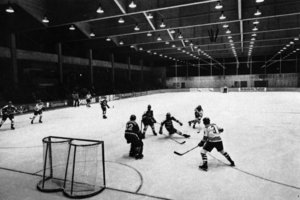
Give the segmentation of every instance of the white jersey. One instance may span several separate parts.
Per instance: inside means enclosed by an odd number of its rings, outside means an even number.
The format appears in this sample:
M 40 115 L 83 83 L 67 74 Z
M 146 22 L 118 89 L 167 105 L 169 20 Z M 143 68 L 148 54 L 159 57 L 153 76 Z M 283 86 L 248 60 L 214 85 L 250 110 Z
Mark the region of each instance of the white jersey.
M 34 110 L 36 111 L 40 111 L 44 108 L 44 104 L 43 103 L 39 103 L 35 105 Z
M 222 141 L 220 134 L 219 127 L 215 124 L 212 124 L 208 125 L 204 130 L 204 137 L 207 137 L 209 142 L 217 142 Z

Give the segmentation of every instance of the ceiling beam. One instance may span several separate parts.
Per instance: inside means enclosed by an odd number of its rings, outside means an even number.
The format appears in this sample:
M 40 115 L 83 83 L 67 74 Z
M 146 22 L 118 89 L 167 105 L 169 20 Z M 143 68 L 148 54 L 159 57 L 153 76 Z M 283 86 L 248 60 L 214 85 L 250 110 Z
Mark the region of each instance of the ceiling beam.
M 241 44 L 241 52 L 244 52 L 243 48 L 244 46 L 243 42 L 244 38 L 242 37 L 244 37 L 243 32 L 243 28 L 242 13 L 242 1 L 240 0 L 238 0 L 238 15 L 240 26 L 240 32 L 241 36 L 240 34 Z
M 91 33 L 91 29 L 89 24 L 85 23 L 76 23 L 74 24 L 78 29 L 80 31 L 89 39 L 91 38 L 90 33 Z
M 143 13 L 145 17 L 152 29 L 153 30 L 155 31 L 156 29 L 152 22 L 148 17 L 148 16 L 146 12 L 143 12 Z
M 174 38 L 169 29 L 167 29 L 167 31 L 172 41 L 174 41 Z
M 49 27 L 55 27 L 66 26 L 75 23 L 80 22 L 84 22 L 89 23 L 87 22 L 92 22 L 110 19 L 115 18 L 123 17 L 126 16 L 130 16 L 139 14 L 143 14 L 145 12 L 154 12 L 166 10 L 174 9 L 178 8 L 187 7 L 204 4 L 215 2 L 219 1 L 217 0 L 203 0 L 205 1 L 200 1 L 188 3 L 184 3 L 182 4 L 169 6 L 158 8 L 148 9 L 140 11 L 133 12 L 120 14 L 116 15 L 112 15 L 110 16 L 93 18 L 93 19 L 80 20 L 72 22 L 63 23 L 57 24 L 49 25 Z M 36 29 L 30 29 L 24 31 L 37 30 L 42 29 L 40 28 L 34 28 Z
M 197 24 L 185 26 L 172 27 L 172 29 L 186 29 L 198 27 L 210 26 L 214 25 L 223 24 L 228 23 L 226 24 L 232 23 L 236 23 L 241 21 L 244 22 L 257 20 L 264 19 L 278 18 L 283 17 L 300 15 L 300 11 L 295 13 L 284 14 L 278 15 L 266 16 L 262 17 L 250 18 L 238 20 L 233 20 L 221 22 L 215 22 L 203 24 Z M 140 32 L 134 32 L 123 34 L 109 35 L 110 38 L 111 37 L 123 37 L 133 35 L 145 34 L 150 31 L 139 31 Z M 150 32 L 165 31 L 169 28 L 164 28 L 166 29 L 158 29 L 154 31 L 152 31 Z M 272 32 L 273 30 L 270 31 L 268 30 L 264 31 L 257 31 L 257 33 L 261 33 Z M 67 41 L 65 42 L 84 41 L 84 39 L 78 39 L 80 40 L 75 40 Z M 92 39 L 97 39 L 109 37 L 107 36 L 102 36 L 100 37 L 95 37 Z M 277 29 L 284 31 L 293 29 L 295 28 L 290 28 L 288 29 Z M 252 32 L 243 32 L 244 36 L 246 34 L 252 34 Z M 240 35 L 240 33 L 238 34 L 231 34 L 232 36 L 235 35 Z M 227 36 L 225 35 L 220 35 L 220 37 L 223 36 Z M 192 39 L 190 38 L 185 38 L 188 39 Z
M 48 27 L 48 25 L 42 22 L 42 20 L 44 17 L 46 13 L 46 0 L 41 0 L 37 1 L 33 0 L 25 0 L 27 1 L 21 0 L 9 0 L 10 3 L 15 3 L 20 7 L 27 13 L 30 15 L 43 26 L 41 27 L 44 28 Z
M 118 0 L 114 0 L 114 1 L 117 5 L 119 9 L 120 9 L 123 14 L 126 14 L 126 12 L 124 8 L 123 9 L 123 5 L 121 5 L 121 4 Z

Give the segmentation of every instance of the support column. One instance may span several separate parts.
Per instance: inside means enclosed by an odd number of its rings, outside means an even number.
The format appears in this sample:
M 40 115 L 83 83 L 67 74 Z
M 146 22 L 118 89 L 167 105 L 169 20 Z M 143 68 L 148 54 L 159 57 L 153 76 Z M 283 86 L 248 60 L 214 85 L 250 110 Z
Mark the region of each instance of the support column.
M 199 83 L 198 87 L 200 88 L 200 86 L 201 84 L 200 85 L 201 80 L 200 75 L 201 77 L 201 73 L 200 68 L 201 67 L 200 60 L 198 60 L 198 75 Z
M 177 88 L 178 83 L 177 70 L 177 61 L 175 61 L 175 85 L 176 83 L 175 88 Z
M 251 56 L 250 61 L 250 75 L 252 75 L 252 69 L 253 65 L 252 67 L 253 61 Z
M 186 78 L 188 78 L 189 73 L 188 66 L 188 62 L 186 65 Z
M 143 61 L 141 58 L 140 62 L 141 70 L 141 89 L 143 89 L 143 88 L 144 84 L 143 86 L 144 78 L 144 70 Z
M 63 83 L 63 68 L 62 53 L 62 45 L 63 44 L 59 43 L 57 45 L 57 51 L 58 61 L 58 65 L 59 81 L 62 85 Z
M 16 40 L 16 38 L 15 33 L 11 33 L 10 36 L 10 49 L 11 59 L 12 75 L 14 88 L 17 88 L 18 86 L 19 81 L 18 78 L 18 74 L 17 57 Z
M 223 67 L 224 65 L 223 72 L 223 76 L 225 79 L 225 62 L 223 57 Z
M 128 81 L 131 81 L 131 61 L 129 56 L 127 60 L 128 62 Z
M 298 73 L 298 55 L 296 53 L 296 60 L 295 73 Z
M 93 50 L 91 49 L 89 49 L 89 63 L 90 77 L 90 83 L 92 87 L 94 84 L 94 78 L 93 63 Z
M 210 61 L 210 75 L 211 77 L 213 73 L 212 68 L 212 58 Z
M 282 57 L 280 53 L 280 63 L 279 72 L 281 75 L 282 71 Z
M 238 75 L 239 65 L 238 61 L 237 63 L 236 61 L 236 75 Z
M 111 82 L 112 86 L 111 89 L 112 87 L 112 92 L 114 92 L 115 88 L 115 72 L 114 59 L 114 55 L 115 54 L 111 53 L 111 68 L 112 66 L 111 71 Z

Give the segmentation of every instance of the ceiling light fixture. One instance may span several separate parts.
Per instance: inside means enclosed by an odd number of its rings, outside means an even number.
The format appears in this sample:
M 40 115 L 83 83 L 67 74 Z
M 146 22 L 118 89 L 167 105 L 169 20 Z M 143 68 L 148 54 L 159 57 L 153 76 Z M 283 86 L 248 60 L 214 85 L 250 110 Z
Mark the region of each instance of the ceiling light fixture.
M 157 38 L 157 41 L 161 41 L 162 40 L 160 36 L 160 34 Z
M 119 43 L 120 45 L 124 45 L 124 41 L 123 43 L 122 39 Z
M 223 24 L 223 28 L 228 28 L 230 26 L 227 24 Z
M 112 40 L 108 37 L 107 36 L 106 41 L 110 41 Z
M 151 31 L 150 33 L 149 31 L 147 34 L 148 37 L 151 37 L 152 35 Z
M 226 34 L 230 34 L 231 33 L 230 29 L 227 29 Z
M 254 14 L 255 16 L 259 16 L 263 13 L 259 10 L 259 7 L 257 7 L 257 9 L 255 13 Z
M 178 38 L 181 39 L 184 37 L 182 35 L 180 31 Z
M 264 2 L 264 0 L 256 0 L 256 3 L 260 3 Z
M 169 31 L 171 32 L 169 33 L 174 34 L 175 32 L 175 30 L 173 29 Z
M 219 0 L 215 7 L 215 9 L 217 9 L 218 10 L 223 8 L 223 6 L 221 2 Z
M 11 5 L 9 4 L 5 11 L 8 13 L 14 13 L 15 12 Z
M 255 33 L 254 33 L 250 36 L 255 37 L 258 35 Z
M 160 28 L 165 28 L 166 26 L 164 23 L 163 18 L 160 25 Z
M 256 20 L 252 22 L 254 23 L 252 24 L 256 25 L 260 23 L 258 20 Z
M 255 25 L 253 29 L 251 30 L 256 31 L 258 30 L 258 29 L 256 25 Z
M 74 24 L 73 26 L 72 24 L 69 28 L 69 30 L 73 31 L 74 30 L 75 30 Z
M 166 41 L 165 44 L 168 45 L 169 45 L 169 41 Z
M 118 23 L 123 24 L 121 23 L 125 23 L 125 20 L 121 17 L 120 19 L 119 17 Z
M 140 29 L 137 23 L 136 22 L 136 26 L 134 28 L 135 31 L 139 31 Z
M 224 16 L 224 11 L 222 11 L 221 14 L 222 15 L 218 18 L 221 20 L 225 20 L 226 18 L 225 14 Z
M 95 37 L 95 33 L 93 32 L 91 32 L 90 35 L 90 37 Z
M 49 19 L 45 16 L 42 20 L 42 22 L 47 24 L 48 22 L 49 24 Z
M 153 19 L 153 16 L 150 12 L 147 16 L 148 19 Z
M 132 9 L 137 7 L 137 6 L 134 1 L 131 1 L 130 5 L 129 3 L 129 8 L 133 8 Z
M 96 11 L 96 12 L 100 14 L 104 13 L 104 10 L 103 10 L 101 5 L 99 5 L 99 6 Z

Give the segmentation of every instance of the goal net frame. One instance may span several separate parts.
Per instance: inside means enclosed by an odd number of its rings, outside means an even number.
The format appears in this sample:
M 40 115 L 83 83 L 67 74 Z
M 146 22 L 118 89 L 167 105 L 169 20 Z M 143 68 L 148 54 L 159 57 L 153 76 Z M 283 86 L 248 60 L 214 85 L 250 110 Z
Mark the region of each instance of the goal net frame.
M 44 152 L 43 155 L 43 169 L 42 180 L 38 181 L 37 188 L 38 190 L 44 192 L 63 192 L 64 195 L 71 198 L 87 198 L 101 193 L 106 187 L 105 170 L 104 147 L 104 141 L 84 139 L 53 136 L 49 136 L 42 139 Z M 55 155 L 58 151 L 60 155 Z

